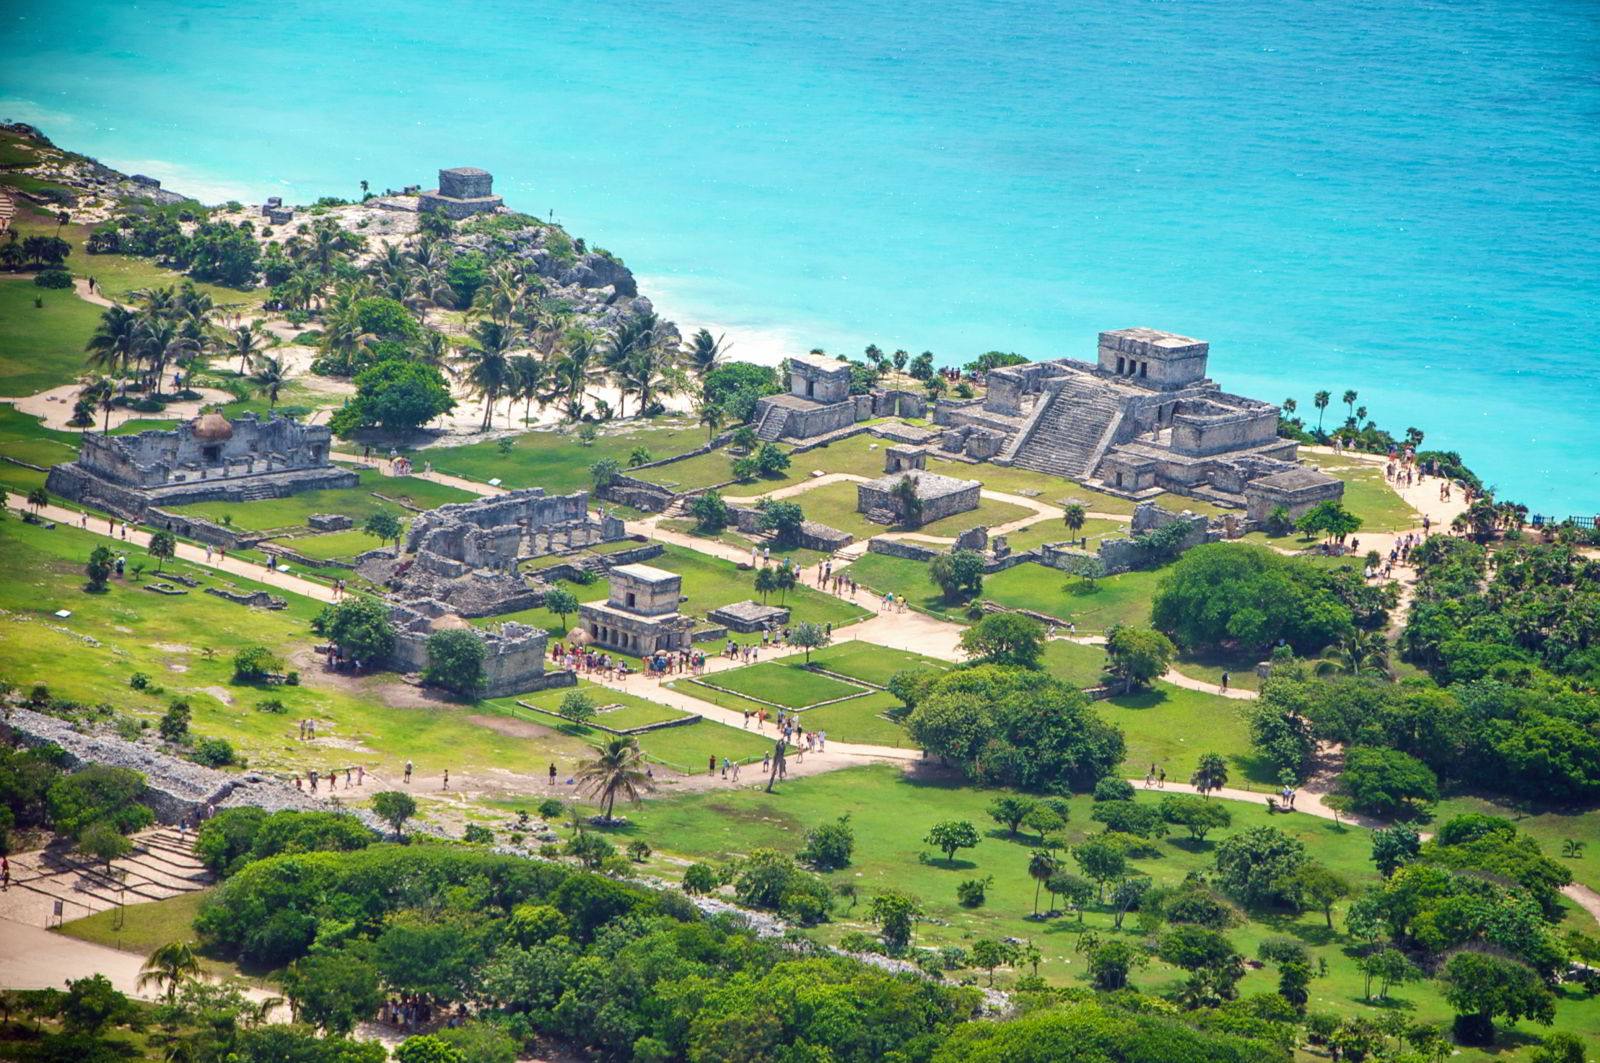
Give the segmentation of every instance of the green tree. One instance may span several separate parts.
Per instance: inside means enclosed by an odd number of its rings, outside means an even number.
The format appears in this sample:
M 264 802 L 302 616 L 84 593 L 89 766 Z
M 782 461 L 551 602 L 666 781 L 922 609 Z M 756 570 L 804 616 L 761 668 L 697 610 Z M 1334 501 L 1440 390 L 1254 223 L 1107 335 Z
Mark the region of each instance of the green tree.
M 586 690 L 571 690 L 564 695 L 560 703 L 558 711 L 560 715 L 581 724 L 586 723 L 596 715 L 598 708 L 592 696 Z
M 389 656 L 395 639 L 395 627 L 389 617 L 388 609 L 376 599 L 361 594 L 346 599 L 334 605 L 323 627 L 323 634 L 347 656 L 356 660 L 369 663 L 381 662 Z
M 1221 803 L 1213 803 L 1186 795 L 1172 794 L 1163 797 L 1159 807 L 1160 814 L 1166 822 L 1184 827 L 1195 841 L 1203 842 L 1210 831 L 1231 826 L 1231 813 Z
M 44 487 L 34 487 L 27 494 L 27 504 L 37 513 L 50 502 L 48 493 Z
M 1148 957 L 1127 943 L 1119 940 L 1112 940 L 1098 946 L 1090 952 L 1088 960 L 1089 975 L 1096 989 L 1114 991 L 1127 988 L 1129 974 L 1134 967 L 1147 965 Z
M 1159 584 L 1151 606 L 1152 626 L 1170 635 L 1178 645 L 1188 650 L 1237 643 L 1253 649 L 1263 649 L 1283 640 L 1302 656 L 1313 655 L 1353 625 L 1353 613 L 1339 596 L 1332 576 L 1303 559 L 1282 556 L 1269 548 L 1239 543 L 1207 543 L 1188 550 L 1173 564 Z
M 1390 947 L 1369 954 L 1361 959 L 1361 968 L 1366 979 L 1365 996 L 1372 1000 L 1371 987 L 1374 980 L 1380 983 L 1379 1000 L 1388 1000 L 1388 993 L 1391 986 L 1417 980 L 1421 973 L 1402 952 Z
M 1224 788 L 1229 777 L 1226 761 L 1219 753 L 1206 753 L 1201 756 L 1198 766 L 1192 776 L 1190 781 L 1197 791 L 1208 797 L 1210 792 Z
M 1039 894 L 1041 888 L 1058 870 L 1058 861 L 1054 854 L 1044 850 L 1035 850 L 1030 853 L 1028 868 L 1029 876 L 1035 881 L 1036 885 L 1033 916 L 1037 918 Z
M 107 765 L 91 764 L 71 774 L 60 777 L 48 789 L 48 803 L 51 822 L 58 833 L 75 838 L 93 823 L 108 822 L 119 833 L 128 834 L 147 826 L 155 820 L 152 811 L 140 801 L 145 789 L 145 776 L 132 770 Z
M 714 868 L 702 863 L 695 863 L 686 868 L 682 880 L 682 890 L 692 896 L 704 895 L 714 892 L 719 884 Z
M 404 528 L 399 518 L 389 511 L 377 511 L 368 516 L 363 525 L 363 531 L 367 534 L 379 539 L 382 544 L 393 540 L 397 545 L 404 532 Z
M 1331 400 L 1331 394 L 1324 390 L 1315 392 L 1313 403 L 1319 414 L 1317 432 L 1320 437 L 1322 431 L 1323 415 Z
M 760 514 L 760 530 L 773 532 L 775 544 L 792 545 L 797 542 L 805 519 L 803 511 L 798 503 L 782 500 L 763 499 L 757 506 Z
M 93 592 L 99 592 L 104 590 L 114 570 L 114 556 L 111 550 L 104 546 L 97 546 L 90 554 L 86 567 L 88 582 L 88 589 Z
M 890 494 L 896 504 L 900 525 L 911 528 L 920 527 L 923 522 L 924 503 L 917 491 L 917 479 L 906 473 L 891 487 Z
M 1077 537 L 1087 520 L 1087 508 L 1079 503 L 1069 503 L 1063 507 L 1063 517 L 1066 528 L 1071 532 L 1073 537 Z
M 977 831 L 973 824 L 967 821 L 957 821 L 951 820 L 935 824 L 924 839 L 924 843 L 932 845 L 945 854 L 945 860 L 953 866 L 956 852 L 961 849 L 975 847 L 980 839 Z
M 590 465 L 589 471 L 591 479 L 597 492 L 615 483 L 621 475 L 621 464 L 613 458 L 608 458 L 598 460 Z
M 824 871 L 838 870 L 849 865 L 854 847 L 854 834 L 849 825 L 849 813 L 835 821 L 822 824 L 807 832 L 804 846 L 796 857 Z
M 723 530 L 730 523 L 730 515 L 728 507 L 721 494 L 713 490 L 698 494 L 691 503 L 689 509 L 696 522 L 696 529 L 705 534 L 714 534 Z
M 603 819 L 611 822 L 615 799 L 621 794 L 634 804 L 640 803 L 642 793 L 655 788 L 644 768 L 644 760 L 636 738 L 630 736 L 612 739 L 599 749 L 594 757 L 579 764 L 575 772 L 580 792 L 596 797 L 604 806 Z
M 77 849 L 85 855 L 103 863 L 109 875 L 114 860 L 128 856 L 133 850 L 132 844 L 110 821 L 100 820 L 90 824 L 79 832 L 76 841 Z
M 1275 828 L 1262 826 L 1244 830 L 1218 843 L 1215 855 L 1219 883 L 1242 902 L 1251 906 L 1283 900 L 1283 892 L 1280 887 L 1307 859 L 1303 843 Z
M 1414 757 L 1398 750 L 1372 746 L 1361 746 L 1347 749 L 1344 770 L 1338 780 L 1338 791 L 1348 797 L 1354 810 L 1384 816 L 1414 812 L 1419 807 L 1439 800 L 1437 780 L 1432 771 Z
M 988 807 L 988 815 L 998 823 L 1006 827 L 1010 834 L 1017 835 L 1019 825 L 1036 804 L 1032 799 L 1015 795 L 1003 795 L 994 799 Z
M 404 793 L 396 791 L 381 791 L 373 797 L 373 809 L 380 819 L 388 823 L 397 835 L 402 833 L 404 823 L 416 814 L 417 807 L 414 799 Z
M 442 1037 L 430 1034 L 410 1036 L 395 1049 L 394 1057 L 397 1063 L 469 1063 L 466 1056 L 454 1045 Z
M 1286 877 L 1275 884 L 1275 889 L 1301 911 L 1320 909 L 1324 915 L 1328 929 L 1334 929 L 1332 914 L 1333 906 L 1352 891 L 1346 879 L 1320 863 L 1309 861 L 1294 868 Z
M 893 955 L 903 952 L 910 944 L 916 923 L 923 918 L 924 913 L 919 901 L 907 894 L 895 891 L 887 891 L 873 896 L 868 915 L 872 922 L 878 926 L 886 947 Z
M 147 548 L 148 553 L 157 560 L 157 573 L 161 571 L 163 562 L 173 557 L 176 551 L 176 539 L 172 532 L 163 529 L 155 531 L 151 534 Z
M 349 439 L 362 429 L 375 426 L 390 432 L 404 432 L 416 429 L 453 410 L 457 404 L 451 395 L 449 382 L 438 367 L 418 362 L 388 359 L 362 370 L 353 380 L 357 391 L 329 420 L 330 427 L 340 438 Z
M 960 600 L 974 597 L 981 592 L 982 587 L 984 560 L 977 552 L 965 549 L 955 549 L 935 556 L 928 564 L 928 575 L 931 582 L 939 587 L 946 600 Z
M 1034 669 L 1039 667 L 1043 652 L 1044 628 L 1037 620 L 1019 614 L 997 613 L 985 617 L 964 631 L 960 639 L 960 647 L 968 656 L 998 665 Z
M 169 705 L 158 724 L 158 731 L 163 739 L 170 742 L 179 743 L 185 742 L 189 736 L 189 727 L 192 716 L 191 707 L 187 701 L 175 698 Z
M 1493 1043 L 1495 1019 L 1502 1016 L 1514 1023 L 1524 1017 L 1548 1026 L 1554 1020 L 1555 998 L 1535 971 L 1526 965 L 1494 955 L 1466 951 L 1457 953 L 1445 964 L 1440 976 L 1446 1000 L 1456 1012 L 1454 1028 L 1456 1039 L 1463 1044 L 1481 1046 Z
M 970 951 L 973 964 L 988 971 L 989 979 L 988 985 L 993 986 L 995 969 L 1013 962 L 1016 956 L 1015 947 L 1006 942 L 990 938 L 981 938 L 974 942 Z
M 1102 835 L 1090 837 L 1073 848 L 1072 855 L 1084 875 L 1098 885 L 1097 900 L 1103 900 L 1105 885 L 1124 876 L 1128 869 L 1127 857 L 1123 844 Z
M 201 975 L 201 967 L 190 945 L 182 941 L 173 941 L 160 946 L 150 953 L 142 967 L 136 985 L 140 991 L 152 985 L 162 990 L 167 1002 L 171 1004 L 175 998 L 179 985 L 186 980 L 197 978 Z
M 1114 625 L 1108 634 L 1106 646 L 1108 661 L 1107 671 L 1123 681 L 1125 694 L 1137 686 L 1142 687 L 1164 674 L 1170 667 L 1176 651 L 1171 641 L 1158 631 Z
M 1588 1056 L 1583 1042 L 1577 1035 L 1564 1031 L 1550 1034 L 1544 1038 L 1540 1046 L 1534 1049 L 1530 1057 L 1530 1063 L 1588 1063 Z
M 784 472 L 789 468 L 791 461 L 790 456 L 775 443 L 769 441 L 764 443 L 756 453 L 755 457 L 760 474 L 764 476 L 775 476 Z
M 813 649 L 825 647 L 831 640 L 831 636 L 823 626 L 812 622 L 801 622 L 791 628 L 789 641 L 791 645 L 804 648 L 806 656 L 806 663 L 810 662 L 810 654 Z
M 1410 826 L 1398 825 L 1393 827 L 1376 829 L 1372 835 L 1371 859 L 1384 878 L 1392 876 L 1397 869 L 1417 857 L 1421 850 L 1420 834 Z
M 378 973 L 374 965 L 346 950 L 319 953 L 300 959 L 285 969 L 280 977 L 280 984 L 298 1018 L 329 1034 L 346 1035 L 359 1023 L 375 1013 L 382 1001 Z
M 442 687 L 463 697 L 475 698 L 484 685 L 484 665 L 486 653 L 482 639 L 475 631 L 458 628 L 432 632 L 426 642 L 428 663 L 423 676 L 424 682 Z
M 269 408 L 274 408 L 282 390 L 288 380 L 289 372 L 280 360 L 267 355 L 262 355 L 255 361 L 255 370 L 251 375 L 250 380 L 256 390 L 269 399 Z
M 544 607 L 560 617 L 564 629 L 566 626 L 565 616 L 577 612 L 579 603 L 575 594 L 562 588 L 552 588 L 545 593 L 544 602 Z

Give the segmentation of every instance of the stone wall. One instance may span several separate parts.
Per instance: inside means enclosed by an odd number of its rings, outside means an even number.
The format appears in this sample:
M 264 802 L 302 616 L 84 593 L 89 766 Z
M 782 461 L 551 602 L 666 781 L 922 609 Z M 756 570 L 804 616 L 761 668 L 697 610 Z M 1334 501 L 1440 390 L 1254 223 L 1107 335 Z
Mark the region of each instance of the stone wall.
M 99 478 L 134 487 L 151 487 L 176 482 L 307 468 L 325 468 L 330 465 L 331 431 L 326 425 L 305 425 L 292 418 L 272 414 L 265 422 L 252 413 L 228 421 L 214 415 L 179 424 L 175 429 L 116 436 L 85 432 L 81 439 L 77 464 Z M 207 421 L 224 427 L 214 432 L 210 423 L 198 430 L 197 421 Z
M 613 482 L 597 491 L 597 497 L 622 505 L 626 505 L 647 512 L 660 512 L 666 509 L 679 495 L 670 489 L 624 474 L 619 474 Z
M 927 402 L 923 395 L 917 392 L 903 389 L 880 389 L 871 393 L 872 407 L 871 415 L 877 417 L 891 417 L 922 418 L 926 416 Z
M 783 434 L 784 438 L 809 438 L 847 428 L 859 419 L 856 403 L 853 399 L 803 409 L 791 407 Z

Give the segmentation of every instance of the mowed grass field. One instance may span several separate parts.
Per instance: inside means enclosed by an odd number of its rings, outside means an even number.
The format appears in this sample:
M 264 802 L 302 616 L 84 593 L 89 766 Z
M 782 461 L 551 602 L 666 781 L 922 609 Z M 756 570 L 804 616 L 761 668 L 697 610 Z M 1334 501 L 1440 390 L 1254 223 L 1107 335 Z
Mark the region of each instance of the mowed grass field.
M 452 447 L 434 447 L 408 452 L 419 469 L 425 460 L 438 472 L 480 482 L 498 479 L 508 488 L 542 487 L 552 495 L 592 489 L 591 465 L 605 458 L 615 459 L 626 470 L 632 450 L 643 446 L 655 461 L 692 450 L 706 443 L 705 430 L 679 419 L 661 418 L 661 424 L 633 422 L 603 429 L 592 444 L 584 444 L 571 427 L 530 431 L 515 436 L 509 452 L 501 453 L 498 440 Z M 630 474 L 649 479 L 654 469 Z
M 102 309 L 77 298 L 72 291 L 39 288 L 31 279 L 0 277 L 0 396 L 21 397 L 72 382 L 89 371 L 85 363 L 85 345 L 95 331 Z M 35 305 L 35 300 L 43 301 L 42 308 Z
M 247 532 L 304 526 L 309 515 L 324 513 L 350 516 L 358 528 L 371 514 L 386 511 L 408 521 L 415 514 L 397 501 L 421 509 L 431 509 L 445 504 L 475 500 L 478 496 L 462 489 L 415 477 L 392 477 L 370 468 L 357 469 L 361 484 L 354 488 L 303 492 L 290 497 L 249 502 L 206 502 L 170 507 L 175 511 L 231 525 Z

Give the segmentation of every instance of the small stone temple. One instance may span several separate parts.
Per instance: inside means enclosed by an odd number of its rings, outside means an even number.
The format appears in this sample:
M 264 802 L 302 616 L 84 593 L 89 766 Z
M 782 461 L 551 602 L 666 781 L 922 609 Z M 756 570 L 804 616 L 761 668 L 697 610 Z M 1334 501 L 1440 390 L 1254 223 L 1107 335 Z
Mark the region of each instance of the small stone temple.
M 454 220 L 460 220 L 476 214 L 493 212 L 503 205 L 502 198 L 492 193 L 493 177 L 488 171 L 472 167 L 458 167 L 439 170 L 439 187 L 420 193 L 419 209 L 423 212 L 438 212 Z
M 429 663 L 427 640 L 433 633 L 453 629 L 472 630 L 482 640 L 485 649 L 484 670 L 485 687 L 479 692 L 481 697 L 494 698 L 575 685 L 577 676 L 567 671 L 545 672 L 548 632 L 510 620 L 479 629 L 433 600 L 391 606 L 391 618 L 396 628 L 396 637 L 387 664 L 392 670 L 408 673 L 425 673 Z
M 980 503 L 981 482 L 974 480 L 965 480 L 930 472 L 924 469 L 912 467 L 889 473 L 875 480 L 858 484 L 858 511 L 874 523 L 893 524 L 902 520 L 901 505 L 892 492 L 902 480 L 910 479 L 915 486 L 915 495 L 922 503 L 921 522 L 925 524 L 956 514 L 977 509 Z
M 264 420 L 252 413 L 230 420 L 213 411 L 170 430 L 116 436 L 87 432 L 82 435 L 78 459 L 52 468 L 46 488 L 56 495 L 137 519 L 151 506 L 217 501 L 243 502 L 291 496 L 302 491 L 357 487 L 358 473 L 331 464 L 332 439 L 329 427 L 306 425 L 291 417 L 273 413 Z
M 746 600 L 719 607 L 708 612 L 707 619 L 713 623 L 722 625 L 730 630 L 742 633 L 750 633 L 779 627 L 789 621 L 791 612 L 788 608 L 759 603 L 753 600 Z
M 1342 481 L 1296 464 L 1297 442 L 1278 436 L 1279 408 L 1273 404 L 1225 392 L 1207 376 L 1208 342 L 1140 326 L 1100 333 L 1095 362 L 1064 358 L 996 369 L 987 373 L 985 397 L 966 400 L 940 399 L 932 419 L 946 430 L 937 446 L 948 454 L 1062 476 L 1122 497 L 1142 500 L 1170 491 L 1237 507 L 1247 506 L 1250 483 L 1294 472 L 1275 489 L 1291 508 L 1342 496 Z
M 871 416 L 872 401 L 870 396 L 861 396 L 866 412 L 858 411 L 858 401 L 850 395 L 851 373 L 848 363 L 822 356 L 806 354 L 789 358 L 790 388 L 788 393 L 761 398 L 752 419 L 759 439 L 770 441 L 786 438 L 805 439 L 850 426 L 863 416 Z
M 578 626 L 588 633 L 591 645 L 639 656 L 647 656 L 657 651 L 674 651 L 690 647 L 693 620 L 678 613 L 682 579 L 680 575 L 643 564 L 619 565 L 610 571 L 608 600 L 581 604 L 578 611 Z

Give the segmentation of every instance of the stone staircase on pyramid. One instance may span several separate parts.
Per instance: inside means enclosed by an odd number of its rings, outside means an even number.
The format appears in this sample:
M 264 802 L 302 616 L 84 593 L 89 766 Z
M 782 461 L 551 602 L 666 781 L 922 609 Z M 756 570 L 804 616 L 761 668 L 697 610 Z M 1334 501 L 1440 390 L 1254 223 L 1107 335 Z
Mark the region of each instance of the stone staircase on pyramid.
M 1125 409 L 1122 397 L 1097 382 L 1081 382 L 1067 378 L 1052 395 L 1042 396 L 1029 419 L 1013 439 L 1005 456 L 1015 465 L 1035 471 L 1082 481 L 1090 477 L 1115 439 Z
M 769 404 L 756 431 L 757 438 L 766 442 L 775 442 L 781 438 L 786 427 L 790 412 L 788 408 L 773 404 Z

